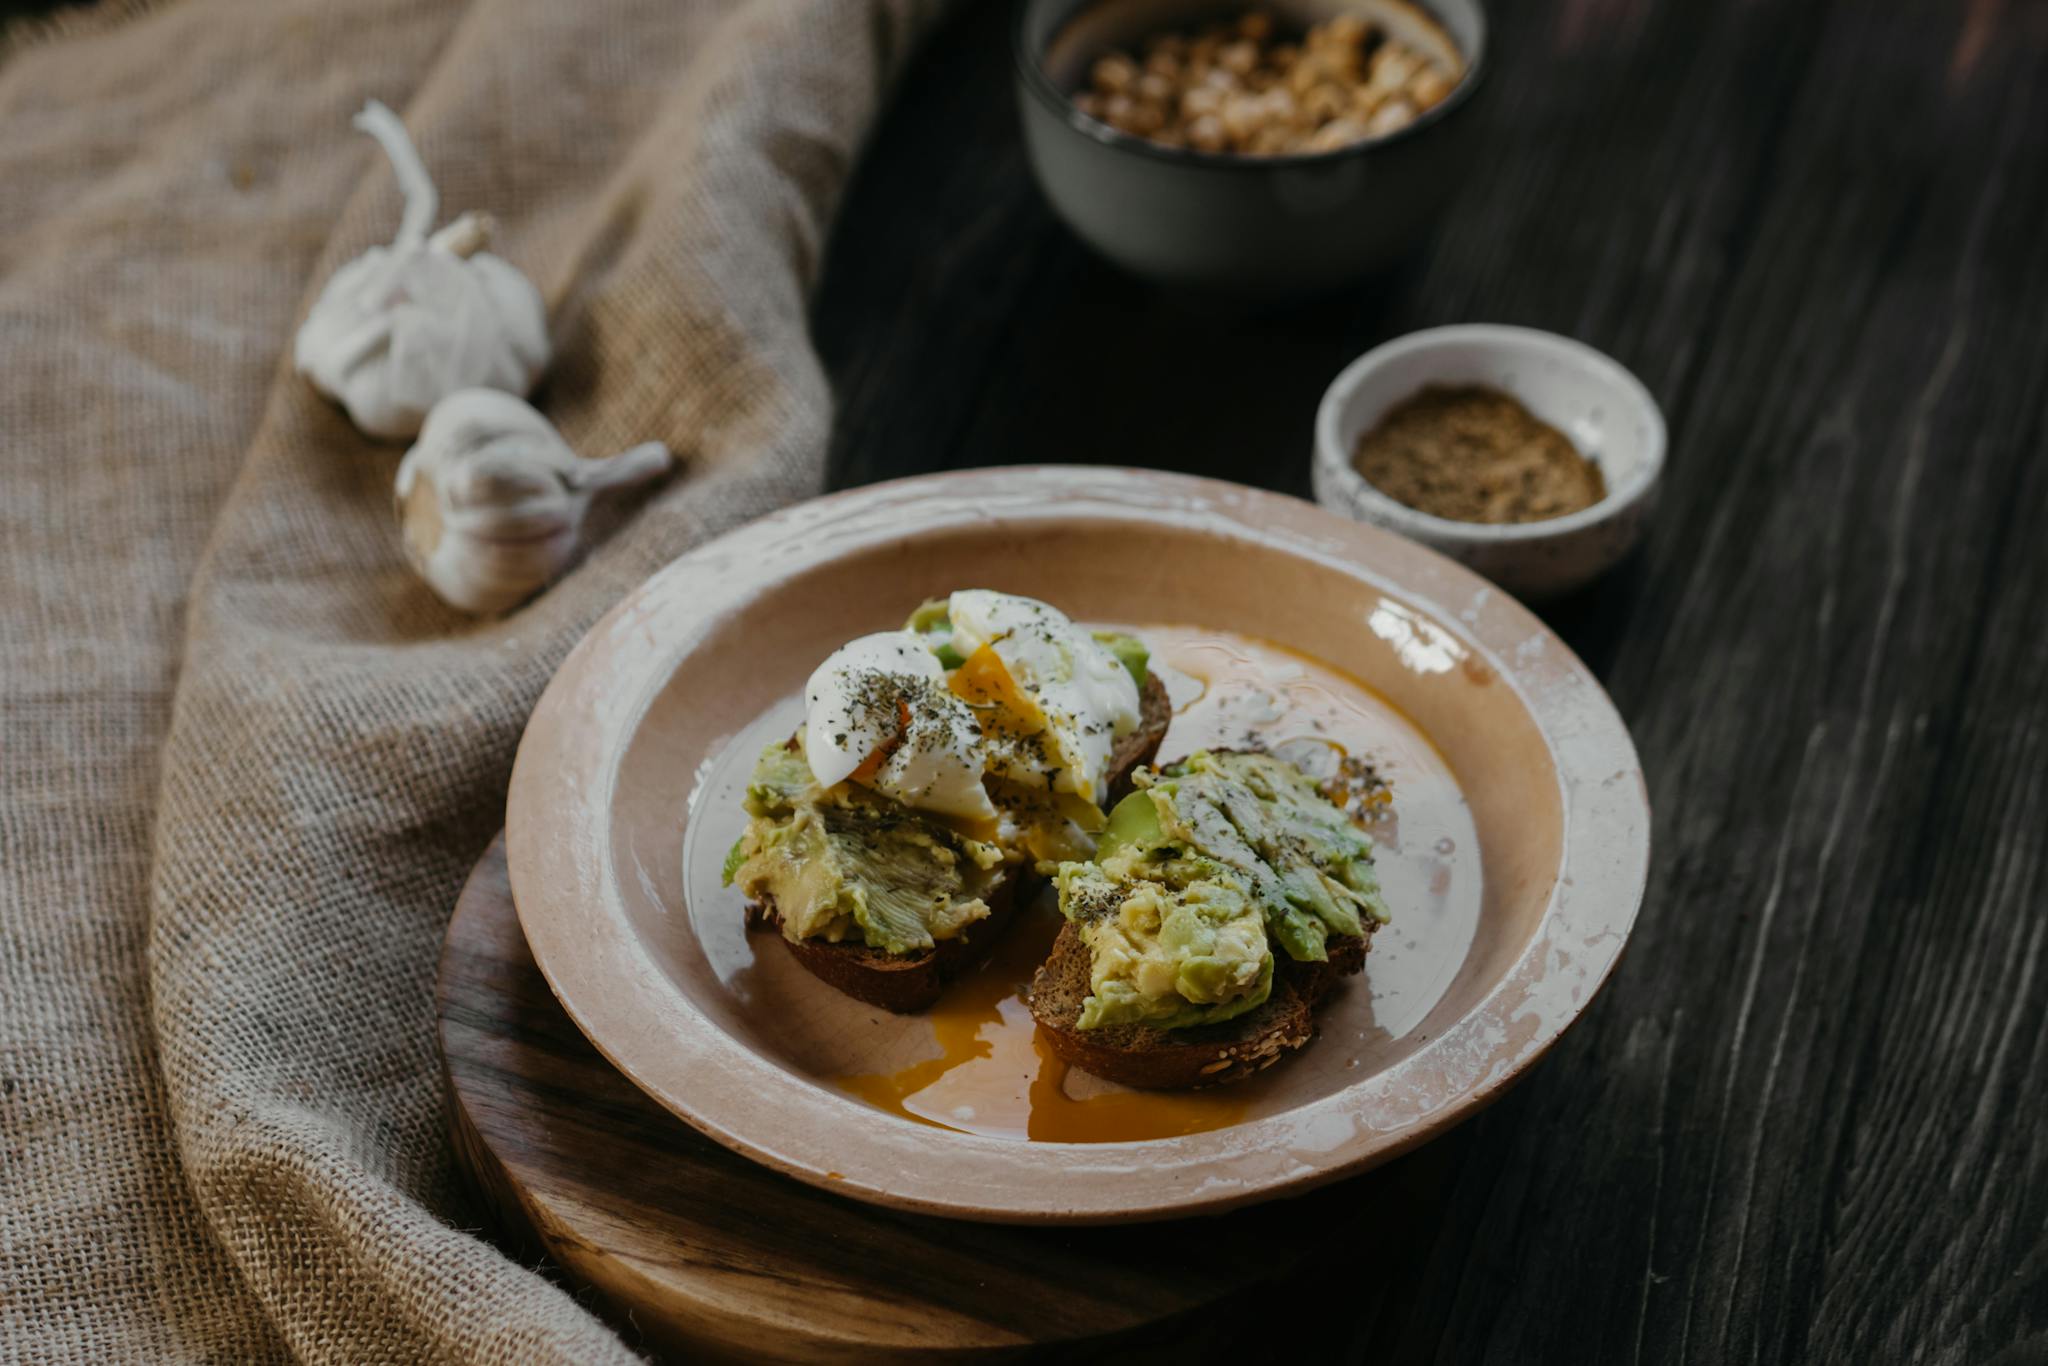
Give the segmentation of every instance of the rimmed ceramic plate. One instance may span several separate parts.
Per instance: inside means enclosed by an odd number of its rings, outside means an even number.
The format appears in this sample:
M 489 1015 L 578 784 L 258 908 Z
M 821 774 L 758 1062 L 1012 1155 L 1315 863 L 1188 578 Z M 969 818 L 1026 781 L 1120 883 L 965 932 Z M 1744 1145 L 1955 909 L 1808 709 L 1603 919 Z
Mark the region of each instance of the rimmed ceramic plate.
M 1537 1060 L 1588 1003 L 1621 953 L 1646 881 L 1650 818 L 1627 730 L 1586 668 L 1526 608 L 1444 557 L 1305 503 L 1220 482 L 1138 471 L 1046 467 L 959 472 L 871 487 L 810 502 L 744 527 L 677 560 L 608 614 L 569 657 L 537 706 L 518 755 L 509 798 L 508 845 L 515 902 L 534 956 L 567 1012 L 607 1057 L 658 1102 L 723 1144 L 805 1181 L 888 1206 L 1001 1222 L 1102 1222 L 1216 1211 L 1323 1183 L 1386 1160 L 1468 1116 Z M 1045 598 L 1086 622 L 1172 626 L 1182 726 L 1213 729 L 1230 710 L 1199 677 L 1199 631 L 1262 642 L 1303 664 L 1292 685 L 1319 698 L 1356 686 L 1357 713 L 1383 726 L 1393 805 L 1382 866 L 1396 918 L 1376 941 L 1366 974 L 1336 995 L 1308 1049 L 1248 1084 L 1164 1102 L 1051 1071 L 1001 989 L 931 1017 L 894 1017 L 851 1002 L 800 971 L 769 935 L 743 932 L 738 894 L 719 885 L 719 865 L 741 822 L 737 798 L 759 745 L 794 728 L 801 686 L 816 663 L 850 636 L 895 626 L 923 598 L 971 585 Z M 952 1057 L 1018 1073 L 1018 1095 L 1065 1118 L 1060 1125 L 1006 1124 L 1002 1096 L 930 1097 Z

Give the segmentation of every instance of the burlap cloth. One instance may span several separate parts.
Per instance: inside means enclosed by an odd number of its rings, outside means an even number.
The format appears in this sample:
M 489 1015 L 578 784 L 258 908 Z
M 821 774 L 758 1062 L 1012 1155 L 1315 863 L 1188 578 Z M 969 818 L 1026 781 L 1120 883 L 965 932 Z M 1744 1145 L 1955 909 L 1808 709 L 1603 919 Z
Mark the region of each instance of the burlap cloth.
M 565 1293 L 480 1240 L 453 1184 L 438 1091 L 431 986 L 438 939 L 463 876 L 498 826 L 516 737 L 549 673 L 586 626 L 628 588 L 695 541 L 820 487 L 829 393 L 805 338 L 805 304 L 833 204 L 865 128 L 936 0 L 477 0 L 170 0 L 11 37 L 0 70 L 0 764 L 0 1360 L 622 1360 L 627 1349 Z M 476 207 L 500 218 L 498 249 L 533 275 L 550 302 L 558 356 L 538 400 L 579 449 L 601 454 L 659 436 L 684 455 L 685 474 L 621 516 L 603 547 L 548 595 L 501 623 L 475 625 L 442 608 L 402 565 L 389 502 L 399 447 L 369 444 L 287 370 L 295 320 L 331 268 L 395 230 L 400 200 L 382 156 L 348 119 L 372 95 L 405 114 L 450 211 Z

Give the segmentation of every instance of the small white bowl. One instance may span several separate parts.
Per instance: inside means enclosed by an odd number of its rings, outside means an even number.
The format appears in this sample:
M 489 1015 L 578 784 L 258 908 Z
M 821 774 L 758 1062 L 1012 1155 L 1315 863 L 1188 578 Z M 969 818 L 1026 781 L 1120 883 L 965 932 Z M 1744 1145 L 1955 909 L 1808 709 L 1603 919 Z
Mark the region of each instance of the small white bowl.
M 1417 331 L 1381 345 L 1350 364 L 1327 388 L 1317 416 L 1312 481 L 1317 501 L 1333 511 L 1393 530 L 1472 567 L 1521 598 L 1552 598 L 1586 584 L 1620 560 L 1637 542 L 1652 509 L 1665 454 L 1666 432 L 1661 410 L 1644 385 L 1619 363 L 1580 342 L 1548 332 L 1505 325 L 1464 324 Z M 1497 525 L 1448 520 L 1412 508 L 1375 489 L 1351 463 L 1358 440 L 1396 404 L 1431 383 L 1486 385 L 1506 392 L 1566 436 L 1601 469 L 1607 492 L 1603 500 L 1581 511 L 1545 521 Z

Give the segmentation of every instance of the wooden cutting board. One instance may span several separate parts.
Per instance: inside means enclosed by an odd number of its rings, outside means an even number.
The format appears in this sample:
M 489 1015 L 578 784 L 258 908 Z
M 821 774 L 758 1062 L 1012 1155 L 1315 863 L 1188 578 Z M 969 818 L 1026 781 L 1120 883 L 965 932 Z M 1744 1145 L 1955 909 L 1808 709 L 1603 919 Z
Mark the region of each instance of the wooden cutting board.
M 1306 1197 L 1207 1219 L 1109 1228 L 1024 1228 L 958 1222 L 892 1212 L 834 1196 L 758 1167 L 690 1129 L 611 1068 L 558 1006 L 527 950 L 511 901 L 501 836 L 477 866 L 454 909 L 439 968 L 438 1009 L 455 1153 L 514 1256 L 543 1258 L 637 1347 L 694 1361 L 943 1360 L 1019 1355 L 1173 1361 L 1221 1359 L 1286 1345 L 1298 1361 L 1363 1353 L 1376 1305 L 1419 1269 L 1444 1165 L 1421 1154 Z

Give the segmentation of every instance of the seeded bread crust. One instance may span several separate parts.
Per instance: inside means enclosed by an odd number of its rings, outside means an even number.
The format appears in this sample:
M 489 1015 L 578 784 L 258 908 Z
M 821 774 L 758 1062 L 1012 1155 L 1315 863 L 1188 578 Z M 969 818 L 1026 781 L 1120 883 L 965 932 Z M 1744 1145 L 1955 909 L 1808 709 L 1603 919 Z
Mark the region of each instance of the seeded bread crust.
M 1156 674 L 1149 674 L 1140 692 L 1140 717 L 1138 727 L 1119 741 L 1112 751 L 1109 763 L 1110 783 L 1107 810 L 1131 791 L 1133 775 L 1138 768 L 1154 761 L 1172 720 L 1172 705 L 1166 687 Z
M 1091 954 L 1075 927 L 1064 925 L 1047 960 L 1033 977 L 1026 999 L 1049 1048 L 1067 1064 L 1116 1083 L 1140 1089 L 1179 1090 L 1214 1086 L 1247 1078 L 1307 1044 L 1315 1033 L 1314 1007 L 1340 979 L 1360 972 L 1370 946 L 1371 924 L 1364 936 L 1331 939 L 1327 963 L 1297 963 L 1283 957 L 1278 961 L 1271 996 L 1259 1008 L 1220 1024 L 1167 1031 L 1142 1025 L 1112 1025 L 1082 1031 L 1076 1024 L 1091 984 Z
M 1015 916 L 1016 909 L 1033 901 L 1044 882 L 1032 869 L 1011 869 L 986 898 L 992 914 L 964 929 L 960 935 L 913 954 L 894 955 L 855 941 L 793 940 L 781 934 L 781 920 L 770 896 L 749 904 L 745 911 L 749 929 L 772 928 L 793 957 L 816 977 L 840 991 L 866 1003 L 896 1013 L 916 1013 L 935 1004 L 947 983 L 983 961 Z M 1149 675 L 1140 695 L 1140 725 L 1111 751 L 1110 804 L 1129 792 L 1134 771 L 1154 758 L 1173 717 L 1167 690 L 1156 675 Z

